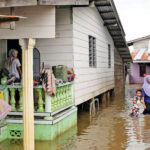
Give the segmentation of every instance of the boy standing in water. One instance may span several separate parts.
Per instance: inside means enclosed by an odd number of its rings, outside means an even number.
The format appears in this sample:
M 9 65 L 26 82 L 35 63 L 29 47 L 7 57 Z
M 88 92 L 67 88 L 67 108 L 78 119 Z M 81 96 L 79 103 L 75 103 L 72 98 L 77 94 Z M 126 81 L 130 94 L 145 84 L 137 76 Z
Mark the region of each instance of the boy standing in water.
M 139 115 L 139 111 L 141 103 L 142 98 L 142 94 L 141 90 L 137 90 L 136 92 L 136 96 L 134 96 L 133 101 L 133 105 L 131 115 L 138 116 Z

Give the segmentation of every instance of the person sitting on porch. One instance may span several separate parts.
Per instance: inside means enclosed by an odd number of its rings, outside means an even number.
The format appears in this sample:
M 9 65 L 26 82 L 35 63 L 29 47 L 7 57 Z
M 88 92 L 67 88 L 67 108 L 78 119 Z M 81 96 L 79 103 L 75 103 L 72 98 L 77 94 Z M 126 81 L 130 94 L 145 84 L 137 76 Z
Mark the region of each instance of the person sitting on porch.
M 14 49 L 11 49 L 9 52 L 9 56 L 6 62 L 5 67 L 8 71 L 9 72 L 8 79 L 7 83 L 10 84 L 10 83 L 19 82 L 20 80 L 20 78 L 22 73 L 21 71 L 21 67 L 20 69 L 21 65 L 19 59 L 17 58 L 18 56 L 18 51 Z
M 144 105 L 145 110 L 144 110 L 143 114 L 150 114 L 150 75 L 148 75 L 144 78 L 144 82 L 142 90 L 142 102 Z

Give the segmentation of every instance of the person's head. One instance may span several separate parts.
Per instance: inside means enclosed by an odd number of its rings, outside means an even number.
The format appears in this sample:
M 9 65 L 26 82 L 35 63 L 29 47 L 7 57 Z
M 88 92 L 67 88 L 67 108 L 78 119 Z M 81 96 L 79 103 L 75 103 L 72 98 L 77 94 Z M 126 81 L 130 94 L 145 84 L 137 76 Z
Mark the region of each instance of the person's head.
M 10 49 L 9 53 L 9 57 L 17 58 L 18 54 L 18 51 L 15 49 Z
M 136 92 L 136 96 L 141 97 L 141 90 L 138 89 Z

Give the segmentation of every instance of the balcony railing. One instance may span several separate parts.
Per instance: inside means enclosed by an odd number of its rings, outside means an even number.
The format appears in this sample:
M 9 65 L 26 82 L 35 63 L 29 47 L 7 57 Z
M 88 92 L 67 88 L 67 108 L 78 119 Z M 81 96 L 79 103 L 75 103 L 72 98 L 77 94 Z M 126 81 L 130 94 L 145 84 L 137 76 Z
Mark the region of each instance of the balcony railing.
M 69 83 L 59 84 L 56 88 L 56 96 L 54 97 L 46 94 L 43 90 L 42 86 L 34 86 L 34 90 L 36 93 L 34 99 L 34 107 L 35 113 L 50 113 L 50 116 L 55 114 L 69 107 L 73 106 L 74 102 L 73 95 L 73 83 L 71 82 L 67 82 Z M 23 111 L 23 107 L 22 90 L 22 86 L 20 85 L 0 85 L 0 90 L 2 90 L 4 94 L 4 100 L 10 104 L 12 108 L 12 112 L 21 112 Z

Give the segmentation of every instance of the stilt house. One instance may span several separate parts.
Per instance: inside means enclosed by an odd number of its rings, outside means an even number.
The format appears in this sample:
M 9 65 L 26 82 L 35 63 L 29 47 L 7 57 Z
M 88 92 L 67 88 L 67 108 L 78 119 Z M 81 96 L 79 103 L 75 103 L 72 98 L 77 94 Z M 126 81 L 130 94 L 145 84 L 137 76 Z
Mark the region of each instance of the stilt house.
M 35 126 L 35 139 L 42 140 L 46 139 L 51 140 L 69 128 L 76 124 L 77 118 L 77 106 L 97 96 L 113 89 L 115 89 L 116 94 L 124 84 L 124 63 L 132 60 L 130 54 L 125 38 L 125 34 L 120 19 L 113 0 L 92 0 L 94 1 L 84 0 L 11 0 L 11 1 L 3 0 L 0 3 L 0 54 L 1 52 L 0 67 L 2 68 L 8 53 L 9 49 L 14 48 L 19 51 L 19 59 L 22 60 L 23 78 L 23 85 L 1 85 L 0 87 L 4 94 L 4 100 L 8 102 L 12 107 L 12 111 L 7 118 L 7 128 L 1 128 L 1 133 L 0 140 L 3 140 L 7 138 L 23 138 L 22 119 L 22 110 L 25 117 L 28 110 L 27 104 L 32 106 L 33 98 L 33 92 L 32 87 L 39 95 L 34 97 L 34 114 L 35 118 L 34 122 Z M 73 68 L 76 76 L 74 82 L 57 85 L 56 96 L 52 97 L 44 93 L 41 86 L 33 86 L 33 73 L 38 73 L 40 66 L 43 62 L 47 66 L 65 65 L 69 68 Z M 15 91 L 19 91 L 19 99 L 17 100 L 15 96 Z M 28 73 L 28 69 L 32 69 L 32 73 Z M 30 114 L 27 115 L 32 115 L 32 109 Z M 30 103 L 25 104 L 26 101 Z

